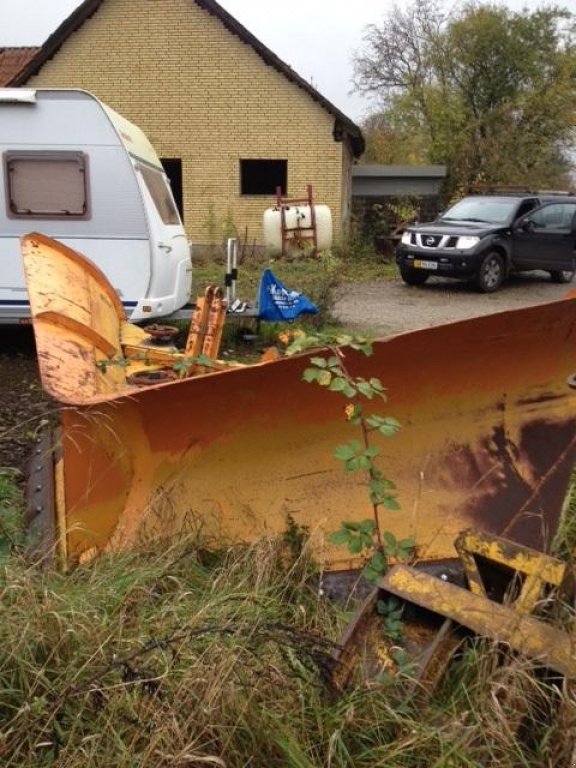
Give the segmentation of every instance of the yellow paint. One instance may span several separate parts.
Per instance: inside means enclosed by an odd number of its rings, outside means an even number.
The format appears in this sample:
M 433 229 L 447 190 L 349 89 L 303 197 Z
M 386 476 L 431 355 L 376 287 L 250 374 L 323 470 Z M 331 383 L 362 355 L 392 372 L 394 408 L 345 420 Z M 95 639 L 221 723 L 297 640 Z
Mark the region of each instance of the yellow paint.
M 516 611 L 512 608 L 492 601 L 451 584 L 405 566 L 396 566 L 384 578 L 381 583 L 382 588 L 419 606 L 451 619 L 472 630 L 478 635 L 488 637 L 505 644 L 543 665 L 570 677 L 576 675 L 576 657 L 573 640 L 569 634 L 526 614 Z

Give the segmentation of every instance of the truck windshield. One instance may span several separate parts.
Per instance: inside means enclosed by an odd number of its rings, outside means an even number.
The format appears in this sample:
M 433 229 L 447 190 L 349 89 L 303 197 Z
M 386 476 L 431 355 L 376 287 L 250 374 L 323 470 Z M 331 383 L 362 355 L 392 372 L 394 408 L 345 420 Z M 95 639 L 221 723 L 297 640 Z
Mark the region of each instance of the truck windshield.
M 462 221 L 483 222 L 493 224 L 504 224 L 512 221 L 516 209 L 518 204 L 517 201 L 498 197 L 492 197 L 488 198 L 465 198 L 457 203 L 446 211 L 441 217 L 443 220 L 456 221 Z

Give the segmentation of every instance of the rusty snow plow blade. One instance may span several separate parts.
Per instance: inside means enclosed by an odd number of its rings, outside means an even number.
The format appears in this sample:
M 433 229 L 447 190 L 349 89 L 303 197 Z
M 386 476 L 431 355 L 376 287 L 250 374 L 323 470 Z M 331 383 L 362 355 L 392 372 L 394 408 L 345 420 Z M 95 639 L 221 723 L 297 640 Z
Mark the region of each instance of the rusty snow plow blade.
M 572 679 L 576 678 L 576 644 L 566 614 L 558 610 L 562 600 L 574 600 L 573 571 L 566 563 L 543 553 L 485 532 L 466 531 L 457 538 L 455 547 L 461 559 L 461 581 L 452 584 L 450 572 L 431 574 L 416 567 L 397 565 L 391 568 L 357 612 L 341 640 L 336 657 L 331 683 L 340 690 L 360 679 L 374 679 L 383 673 L 398 674 L 403 666 L 410 668 L 411 682 L 420 698 L 424 701 L 441 680 L 456 649 L 470 636 L 490 639 L 504 649 L 521 654 L 537 666 Z M 387 615 L 402 621 L 401 632 L 391 632 Z
M 345 417 L 343 396 L 301 381 L 309 354 L 248 366 L 196 366 L 182 374 L 185 355 L 150 348 L 143 331 L 127 323 L 115 293 L 101 273 L 78 254 L 40 235 L 23 238 L 23 251 L 43 386 L 62 406 L 62 429 L 55 451 L 55 512 L 57 539 L 61 560 L 74 562 L 101 552 L 136 546 L 140 541 L 198 528 L 219 542 L 248 541 L 285 531 L 288 516 L 309 530 L 320 567 L 340 571 L 357 567 L 359 562 L 328 542 L 327 535 L 343 522 L 369 519 L 371 509 L 363 477 L 345 473 L 333 454 L 335 447 L 357 436 Z M 375 342 L 372 357 L 347 351 L 347 364 L 355 376 L 378 377 L 388 389 L 387 412 L 403 424 L 397 437 L 380 440 L 380 467 L 397 486 L 400 511 L 386 513 L 385 526 L 398 537 L 414 537 L 422 561 L 456 558 L 453 541 L 462 530 L 472 527 L 502 535 L 539 550 L 545 549 L 556 529 L 576 453 L 576 391 L 569 385 L 576 368 L 576 298 L 420 330 Z M 137 387 L 131 372 L 134 367 L 166 371 L 167 378 Z M 40 508 L 49 502 L 34 498 L 32 506 Z

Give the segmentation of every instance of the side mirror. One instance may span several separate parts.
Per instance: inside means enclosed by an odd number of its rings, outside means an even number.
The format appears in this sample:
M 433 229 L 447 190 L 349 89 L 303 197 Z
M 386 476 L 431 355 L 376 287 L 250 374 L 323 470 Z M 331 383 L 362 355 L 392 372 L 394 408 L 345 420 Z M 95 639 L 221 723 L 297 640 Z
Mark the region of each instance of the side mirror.
M 534 230 L 534 223 L 532 219 L 528 218 L 524 218 L 518 222 L 516 228 L 525 232 L 530 232 Z

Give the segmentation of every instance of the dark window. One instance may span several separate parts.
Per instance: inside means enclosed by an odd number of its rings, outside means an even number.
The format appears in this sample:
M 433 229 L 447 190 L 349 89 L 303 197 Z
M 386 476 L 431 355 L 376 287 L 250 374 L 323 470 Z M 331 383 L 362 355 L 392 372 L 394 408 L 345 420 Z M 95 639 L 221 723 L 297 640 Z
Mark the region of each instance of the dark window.
M 570 230 L 576 209 L 576 204 L 559 203 L 546 206 L 538 210 L 529 217 L 535 228 L 540 229 L 553 229 Z
M 87 158 L 82 152 L 54 151 L 19 151 L 5 153 L 5 160 L 8 215 L 12 217 L 72 218 L 88 218 L 88 201 Z
M 172 196 L 167 180 L 162 172 L 148 166 L 140 165 L 138 167 L 158 212 L 164 224 L 171 225 L 176 225 L 180 223 L 179 215 Z
M 240 163 L 241 195 L 275 195 L 278 187 L 283 195 L 287 195 L 287 160 L 248 160 L 242 159 Z
M 523 201 L 519 207 L 518 211 L 515 218 L 517 219 L 521 217 L 530 211 L 534 209 L 537 205 L 537 201 L 533 199 L 528 199 L 530 200 Z
M 181 159 L 173 158 L 161 158 L 161 162 L 169 180 L 175 202 L 182 220 L 184 220 L 183 201 L 183 184 L 182 163 Z

